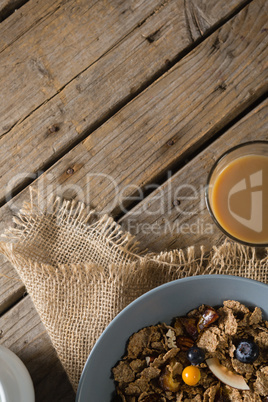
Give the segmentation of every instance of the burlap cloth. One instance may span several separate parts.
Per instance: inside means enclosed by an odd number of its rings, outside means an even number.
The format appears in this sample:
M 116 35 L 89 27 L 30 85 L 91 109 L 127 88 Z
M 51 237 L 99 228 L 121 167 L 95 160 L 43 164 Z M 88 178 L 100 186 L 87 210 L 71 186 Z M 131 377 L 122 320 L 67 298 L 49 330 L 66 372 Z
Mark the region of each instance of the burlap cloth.
M 25 285 L 50 336 L 54 346 L 74 388 L 76 391 L 82 370 L 91 349 L 97 339 L 108 324 L 125 306 L 145 292 L 159 285 L 172 280 L 193 275 L 212 274 L 229 274 L 251 278 L 267 283 L 267 272 L 268 262 L 267 249 L 264 257 L 258 259 L 255 249 L 240 246 L 226 241 L 220 248 L 213 247 L 210 255 L 205 258 L 202 248 L 198 252 L 199 257 L 195 258 L 196 250 L 191 246 L 185 251 L 179 250 L 158 254 L 137 254 L 135 240 L 129 233 L 123 233 L 122 229 L 111 217 L 98 215 L 81 204 L 57 199 L 43 211 L 31 192 L 31 202 L 25 205 L 15 219 L 16 227 L 8 230 L 5 235 L 7 239 L 0 243 L 0 250 L 13 264 Z

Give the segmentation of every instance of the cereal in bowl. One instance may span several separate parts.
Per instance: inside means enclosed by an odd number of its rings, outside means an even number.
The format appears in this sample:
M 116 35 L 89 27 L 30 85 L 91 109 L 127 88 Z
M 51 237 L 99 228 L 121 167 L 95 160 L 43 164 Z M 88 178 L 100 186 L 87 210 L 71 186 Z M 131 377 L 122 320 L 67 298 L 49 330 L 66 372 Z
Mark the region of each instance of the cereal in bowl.
M 116 395 L 113 401 L 128 402 L 202 402 L 226 402 L 230 401 L 261 402 L 268 402 L 268 322 L 263 320 L 261 310 L 258 306 L 252 311 L 238 301 L 225 300 L 222 307 L 216 308 L 203 305 L 189 312 L 185 317 L 175 317 L 170 325 L 163 323 L 143 328 L 129 338 L 126 353 L 112 370 L 116 386 Z

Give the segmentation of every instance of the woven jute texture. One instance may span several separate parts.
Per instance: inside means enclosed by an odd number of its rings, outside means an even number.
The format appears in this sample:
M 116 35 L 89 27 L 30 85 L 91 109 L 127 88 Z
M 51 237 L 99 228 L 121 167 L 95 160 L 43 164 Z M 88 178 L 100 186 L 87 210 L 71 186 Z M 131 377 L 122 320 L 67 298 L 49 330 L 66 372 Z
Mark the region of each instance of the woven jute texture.
M 227 274 L 247 277 L 267 283 L 268 251 L 261 259 L 257 257 L 255 249 L 244 247 L 228 242 L 217 248 L 213 247 L 209 256 L 204 257 L 204 252 L 190 247 L 185 251 L 179 250 L 158 254 L 137 254 L 135 239 L 128 233 L 124 233 L 121 228 L 111 217 L 98 215 L 81 204 L 57 199 L 43 211 L 31 192 L 31 201 L 25 205 L 15 219 L 16 227 L 6 231 L 5 240 L 0 243 L 0 250 L 13 264 L 25 285 L 48 332 L 61 361 L 76 391 L 83 367 L 94 344 L 110 321 L 129 303 L 150 289 L 172 280 L 194 275 L 213 274 Z

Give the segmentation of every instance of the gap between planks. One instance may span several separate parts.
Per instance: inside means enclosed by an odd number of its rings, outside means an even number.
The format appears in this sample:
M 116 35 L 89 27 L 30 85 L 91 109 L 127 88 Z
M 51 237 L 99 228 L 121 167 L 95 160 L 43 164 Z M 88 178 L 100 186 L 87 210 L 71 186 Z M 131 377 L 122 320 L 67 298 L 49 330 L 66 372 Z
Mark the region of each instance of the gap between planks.
M 0 23 L 2 22 L 9 17 L 20 8 L 30 0 L 0 0 Z
M 207 38 L 218 29 L 232 18 L 251 2 L 251 0 L 246 0 L 237 6 L 231 13 L 229 12 L 205 32 L 200 32 L 201 36 L 196 39 L 195 43 L 189 44 L 177 54 L 169 59 L 169 63 L 163 66 L 157 71 L 153 71 L 151 76 L 146 78 L 144 82 L 139 86 L 113 105 L 105 112 L 87 125 L 87 127 L 83 127 L 81 133 L 78 129 L 78 134 L 72 135 L 77 139 L 69 141 L 69 145 L 59 149 L 54 152 L 54 146 L 49 161 L 45 161 L 39 168 L 35 167 L 31 178 L 21 180 L 20 182 L 15 185 L 12 192 L 12 196 L 18 194 L 44 172 L 46 171 L 73 148 L 80 143 L 93 132 L 107 121 L 121 109 L 138 96 L 152 84 L 173 67 L 184 57 L 192 51 Z M 60 88 L 57 93 L 50 98 L 46 99 L 42 104 L 38 106 L 18 122 L 21 124 L 26 120 L 27 120 L 43 106 L 55 98 L 58 98 L 63 91 L 79 77 L 89 69 L 93 65 L 90 65 L 83 70 Z M 119 40 L 113 47 L 109 49 L 99 58 L 93 64 L 98 63 L 99 60 L 116 48 L 125 40 L 126 36 Z M 143 21 L 138 25 L 138 29 L 156 12 L 154 11 Z M 19 123 L 14 123 L 9 130 L 3 136 L 7 135 Z M 0 206 L 4 205 L 6 201 L 5 197 L 0 197 Z M 127 36 L 130 36 L 137 28 L 136 26 Z M 151 42 L 155 39 L 151 38 Z M 38 173 L 33 173 L 38 171 Z
M 268 135 L 267 131 L 268 125 L 267 119 L 268 115 L 268 98 L 238 121 L 221 136 L 214 141 L 166 181 L 120 219 L 119 223 L 125 231 L 129 231 L 140 244 L 140 251 L 147 248 L 156 253 L 173 249 L 186 249 L 190 246 L 195 245 L 197 258 L 202 245 L 206 254 L 210 252 L 213 246 L 219 246 L 226 238 L 214 223 L 205 204 L 205 189 L 209 172 L 216 160 L 225 152 L 235 146 L 248 141 L 261 140 L 268 141 Z M 260 253 L 267 254 L 268 249 L 260 248 Z M 149 225 L 153 230 L 148 232 Z M 147 231 L 143 230 L 143 226 Z
M 42 402 L 51 401 L 56 402 L 60 401 L 73 402 L 75 398 L 74 392 L 67 378 L 67 376 L 58 358 L 47 332 L 38 315 L 32 301 L 28 295 L 20 301 L 7 312 L 4 316 L 0 317 L 0 343 L 11 350 L 20 357 L 28 369 L 33 380 L 36 397 L 36 402 Z
M 20 301 L 18 305 L 13 307 L 4 317 L 0 318 L 0 329 L 3 328 L 2 339 L 5 346 L 9 347 L 23 359 L 33 376 L 37 387 L 38 393 L 47 389 L 53 391 L 51 380 L 61 385 L 63 392 L 65 392 L 64 382 L 59 377 L 61 372 L 60 367 L 53 372 L 53 377 L 48 375 L 49 367 L 53 368 L 55 359 L 51 344 L 40 321 L 39 317 L 28 295 L 24 300 Z M 246 141 L 255 137 L 267 139 L 266 125 L 268 109 L 268 102 L 264 101 L 262 104 L 245 116 L 231 128 L 219 139 L 203 151 L 198 160 L 193 160 L 188 164 L 191 166 L 185 166 L 180 173 L 171 178 L 172 183 L 169 189 L 166 182 L 162 187 L 166 195 L 179 183 L 191 182 L 193 185 L 197 179 L 198 184 L 199 182 L 198 176 L 205 176 L 213 161 L 217 156 L 217 152 L 222 152 L 228 147 L 239 143 L 241 139 Z M 174 236 L 161 235 L 161 239 L 148 235 L 145 237 L 140 233 L 136 238 L 152 249 L 154 246 L 159 247 L 160 241 L 168 247 L 172 244 L 174 246 L 178 245 L 180 241 L 178 235 L 174 244 Z M 148 222 L 148 216 L 139 212 L 139 208 L 137 207 L 123 218 L 120 222 L 122 226 L 126 228 L 133 217 L 136 223 Z M 167 210 L 161 215 L 157 217 L 160 221 L 168 215 L 169 219 L 176 219 L 177 213 L 172 205 L 167 205 Z M 36 372 L 35 364 L 41 367 L 44 365 L 46 374 L 39 388 L 40 372 Z M 158 203 L 157 199 L 152 195 L 142 202 L 143 206 L 148 202 L 148 208 L 151 208 L 153 203 Z M 189 198 L 186 202 L 188 211 L 193 211 L 200 200 L 192 202 Z M 39 352 L 36 357 L 36 363 L 34 357 L 37 349 Z M 189 174 L 190 171 L 195 171 L 195 174 Z M 218 235 L 215 232 L 215 240 Z M 52 357 L 48 359 L 47 354 Z M 67 382 L 65 387 L 69 388 Z
M 59 187 L 72 183 L 84 189 L 87 184 L 86 174 L 95 169 L 111 175 L 116 174 L 121 189 L 131 180 L 143 187 L 160 174 L 168 169 L 174 161 L 181 161 L 190 155 L 193 148 L 193 137 L 199 146 L 210 138 L 215 137 L 219 131 L 219 127 L 223 127 L 255 100 L 263 90 L 263 80 L 265 76 L 262 70 L 256 70 L 255 64 L 263 60 L 260 46 L 253 45 L 249 48 L 245 48 L 249 54 L 253 54 L 254 63 L 250 58 L 247 64 L 247 75 L 244 76 L 244 66 L 245 52 L 242 59 L 240 53 L 245 45 L 241 38 L 237 37 L 235 29 L 243 35 L 243 28 L 247 33 L 248 26 L 252 26 L 251 20 L 254 16 L 254 10 L 258 2 L 250 6 L 251 12 L 239 14 L 235 19 L 224 26 L 220 33 L 223 38 L 227 35 L 228 39 L 223 50 L 224 54 L 214 52 L 210 61 L 211 66 L 207 78 L 202 75 L 198 77 L 194 76 L 195 87 L 191 86 L 191 76 L 187 85 L 174 91 L 174 83 L 181 79 L 181 75 L 187 74 L 191 66 L 198 67 L 199 52 L 211 53 L 211 44 L 219 37 L 216 33 L 186 58 L 168 74 L 163 77 L 129 105 L 120 111 L 117 115 L 89 137 L 84 143 L 80 144 L 54 166 L 50 170 L 51 182 Z M 93 202 L 102 210 L 106 208 L 112 200 L 111 195 L 107 190 L 105 183 L 94 187 Z M 20 204 L 28 197 L 26 190 L 1 209 L 2 226 L 7 225 L 13 211 L 12 207 L 18 200 Z M 222 73 L 222 80 L 229 79 L 227 89 L 215 90 L 214 73 L 227 62 Z M 150 102 L 161 103 L 163 111 L 170 104 L 169 116 L 158 116 Z M 256 44 L 262 38 L 261 34 L 262 26 L 257 26 L 257 31 L 252 33 L 248 38 L 249 42 L 256 38 Z M 231 44 L 238 52 L 237 59 L 226 58 L 225 54 Z M 202 88 L 201 97 L 191 101 L 192 91 L 196 88 Z M 142 167 L 133 165 L 133 153 L 135 158 L 140 157 L 144 158 Z M 182 97 L 186 98 L 185 111 L 178 112 Z M 67 174 L 68 165 L 72 168 L 73 174 Z M 169 98 L 161 94 L 163 90 L 168 91 Z M 116 151 L 119 146 L 123 146 L 124 153 Z M 166 143 L 173 138 L 175 143 L 171 146 Z M 39 185 L 44 177 L 40 177 L 34 185 Z M 148 154 L 140 155 L 141 146 Z M 107 141 L 118 146 L 111 149 Z M 114 134 L 115 129 L 120 131 L 116 138 Z M 118 169 L 121 165 L 125 168 L 120 173 Z M 52 189 L 48 180 L 46 188 Z M 144 113 L 140 115 L 141 105 Z M 128 131 L 124 122 L 129 125 Z M 163 121 L 168 117 L 168 123 Z M 189 85 L 191 92 L 187 89 Z
M 171 174 L 171 178 L 178 175 L 185 167 L 192 166 L 192 162 L 196 157 L 199 154 L 204 152 L 206 148 L 210 147 L 213 143 L 217 143 L 221 136 L 222 136 L 231 129 L 236 127 L 248 114 L 255 113 L 255 109 L 258 110 L 258 108 L 267 98 L 267 93 L 256 100 L 256 101 L 242 112 L 218 132 L 217 136 L 211 138 L 192 153 L 186 161 L 180 161 L 178 165 L 176 162 L 170 167 Z M 131 232 L 125 223 L 132 215 L 132 209 L 135 216 L 137 209 L 142 208 L 153 195 L 155 192 L 155 188 L 144 192 L 144 200 L 133 202 L 128 205 L 128 212 L 116 214 L 113 218 L 121 224 L 123 223 L 124 229 Z M 7 302 L 0 305 L 0 317 L 6 313 L 7 311 L 11 309 L 27 295 L 25 288 L 19 279 L 13 278 L 18 285 L 16 289 L 16 284 L 11 285 L 11 291 L 15 285 L 15 292 L 12 290 L 12 296 Z M 154 183 L 159 187 L 163 186 L 168 177 L 162 173 Z M 172 243 L 173 247 L 176 244 Z M 8 280 L 10 278 L 6 276 Z
M 169 168 L 170 174 L 168 178 L 166 172 L 161 173 L 154 181 L 157 186 L 160 186 L 164 184 L 166 180 L 179 173 L 179 171 L 191 162 L 197 155 L 202 153 L 204 150 L 215 142 L 228 131 L 232 128 L 238 123 L 245 117 L 256 109 L 257 110 L 259 105 L 261 105 L 268 97 L 268 90 L 254 101 L 240 113 L 218 131 L 215 136 L 212 137 L 199 146 L 196 143 L 196 148 L 185 160 L 175 161 Z M 140 200 L 129 203 L 127 215 L 133 209 L 139 206 L 141 202 Z M 122 212 L 114 216 L 115 221 L 121 221 L 126 214 Z M 144 192 L 144 198 L 149 197 L 154 191 L 154 189 L 149 189 Z M 174 145 L 171 139 L 169 146 Z

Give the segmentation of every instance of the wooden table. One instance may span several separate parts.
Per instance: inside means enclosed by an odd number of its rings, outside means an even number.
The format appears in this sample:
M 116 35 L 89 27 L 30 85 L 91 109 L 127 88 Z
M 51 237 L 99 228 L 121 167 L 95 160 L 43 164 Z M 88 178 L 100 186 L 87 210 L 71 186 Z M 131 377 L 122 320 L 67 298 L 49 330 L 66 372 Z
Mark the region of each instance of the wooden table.
M 0 0 L 0 82 L 1 86 L 0 163 L 0 198 L 1 232 L 11 224 L 12 217 L 29 197 L 29 184 L 39 191 L 44 201 L 52 194 L 81 200 L 100 211 L 107 211 L 140 241 L 142 247 L 155 251 L 204 245 L 205 251 L 224 238 L 213 224 L 204 204 L 204 188 L 209 170 L 218 156 L 233 145 L 253 139 L 268 139 L 267 122 L 268 105 L 267 98 L 268 77 L 267 62 L 268 5 L 266 0 L 48 0 Z M 36 310 L 14 268 L 0 255 L 0 343 L 11 349 L 24 361 L 34 381 L 37 401 L 74 401 L 74 394 Z

